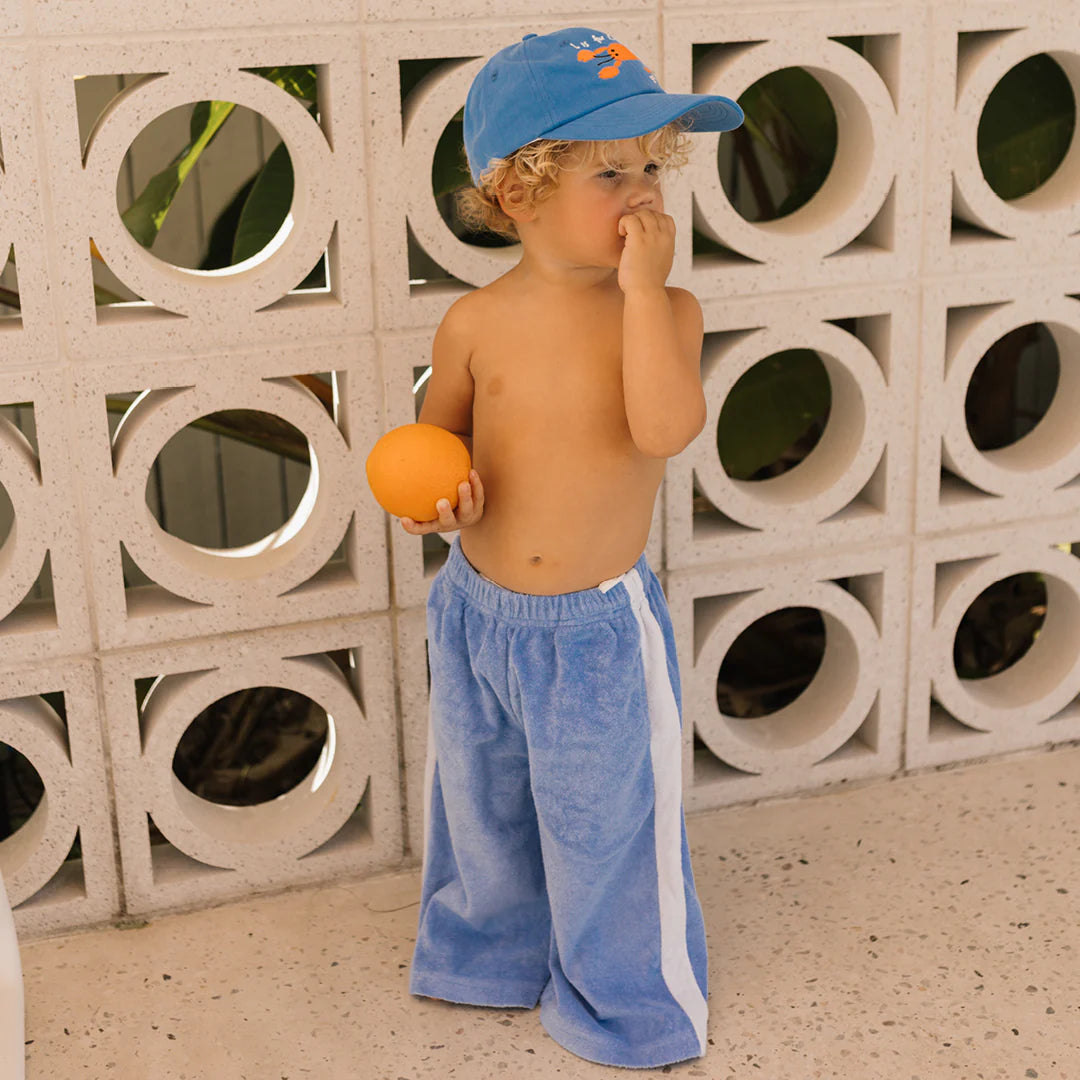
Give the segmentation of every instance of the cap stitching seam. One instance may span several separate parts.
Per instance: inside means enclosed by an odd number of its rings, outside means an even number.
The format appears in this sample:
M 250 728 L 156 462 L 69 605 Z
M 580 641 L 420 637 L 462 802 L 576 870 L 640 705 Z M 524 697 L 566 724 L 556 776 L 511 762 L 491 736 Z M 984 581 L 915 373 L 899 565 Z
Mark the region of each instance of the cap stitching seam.
M 553 102 L 550 93 L 544 88 L 534 72 L 531 59 L 523 57 L 530 83 L 532 84 L 537 100 L 542 102 L 549 121 L 553 113 L 552 106 Z M 549 127 L 552 126 L 549 122 Z

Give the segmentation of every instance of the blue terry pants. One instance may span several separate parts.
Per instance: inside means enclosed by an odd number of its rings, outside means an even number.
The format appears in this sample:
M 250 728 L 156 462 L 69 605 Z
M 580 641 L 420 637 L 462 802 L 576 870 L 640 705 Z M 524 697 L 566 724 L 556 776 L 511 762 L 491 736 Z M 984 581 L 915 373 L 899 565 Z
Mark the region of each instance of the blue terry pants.
M 608 1065 L 653 1067 L 703 1055 L 706 1049 L 706 947 L 702 916 L 692 875 L 681 796 L 681 697 L 673 632 L 662 587 L 643 555 L 631 570 L 592 589 L 555 595 L 520 594 L 494 584 L 469 565 L 455 536 L 448 559 L 432 583 L 427 606 L 431 701 L 425 792 L 425 843 L 418 931 L 410 978 L 410 993 L 476 1005 L 530 1008 L 541 1002 L 540 1022 L 556 1041 L 582 1058 Z

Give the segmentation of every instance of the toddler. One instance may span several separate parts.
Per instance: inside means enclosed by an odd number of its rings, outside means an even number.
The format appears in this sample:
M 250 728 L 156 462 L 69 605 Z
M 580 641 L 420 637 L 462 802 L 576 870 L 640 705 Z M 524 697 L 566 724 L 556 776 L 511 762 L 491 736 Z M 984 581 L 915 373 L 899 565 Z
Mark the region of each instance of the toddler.
M 681 792 L 681 694 L 673 631 L 663 591 L 643 553 L 666 460 L 682 451 L 704 428 L 707 410 L 700 375 L 702 310 L 691 292 L 665 285 L 674 257 L 675 224 L 664 212 L 661 175 L 685 160 L 686 130 L 727 131 L 743 122 L 738 104 L 722 96 L 665 93 L 645 63 L 624 44 L 590 28 L 573 28 L 540 36 L 532 33 L 488 59 L 470 87 L 464 114 L 465 147 L 474 183 L 461 205 L 467 218 L 521 242 L 521 261 L 496 280 L 450 306 L 433 340 L 431 377 L 419 419 L 458 434 L 472 450 L 474 466 L 454 513 L 444 499 L 434 522 L 401 521 L 412 535 L 459 530 L 426 602 L 431 680 L 422 895 L 409 991 L 447 1001 L 499 1007 L 540 1007 L 540 1021 L 554 1040 L 583 1058 L 609 1065 L 649 1068 L 702 1055 L 706 1048 L 706 945 L 687 844 Z

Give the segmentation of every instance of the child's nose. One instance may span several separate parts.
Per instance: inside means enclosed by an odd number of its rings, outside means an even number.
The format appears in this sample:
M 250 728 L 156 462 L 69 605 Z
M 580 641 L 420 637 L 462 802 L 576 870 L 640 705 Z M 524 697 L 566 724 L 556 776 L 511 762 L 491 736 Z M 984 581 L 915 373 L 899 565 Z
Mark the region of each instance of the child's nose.
M 629 204 L 632 208 L 639 208 L 645 206 L 650 206 L 658 200 L 659 194 L 655 180 L 645 180 L 637 182 L 630 195 Z

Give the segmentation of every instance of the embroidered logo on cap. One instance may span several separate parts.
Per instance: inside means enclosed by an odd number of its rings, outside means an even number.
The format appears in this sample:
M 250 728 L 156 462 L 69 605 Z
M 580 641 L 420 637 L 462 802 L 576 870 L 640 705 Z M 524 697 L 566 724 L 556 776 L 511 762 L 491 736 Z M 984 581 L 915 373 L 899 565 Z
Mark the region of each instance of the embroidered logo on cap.
M 598 66 L 597 76 L 602 79 L 611 79 L 618 76 L 621 65 L 625 62 L 634 60 L 642 64 L 642 68 L 649 76 L 651 81 L 659 85 L 651 70 L 646 67 L 643 61 L 626 46 L 602 34 L 594 34 L 591 39 L 580 42 L 567 41 L 565 44 L 577 49 L 577 61 L 584 63 L 595 62 Z
M 627 61 L 636 60 L 641 63 L 645 71 L 656 81 L 651 72 L 635 54 L 625 46 L 616 42 L 595 50 L 581 49 L 577 55 L 578 62 L 588 62 L 596 59 L 601 68 L 598 72 L 599 77 L 604 79 L 614 78 L 618 76 L 621 64 Z

